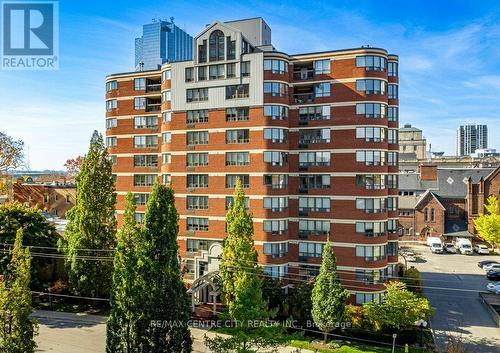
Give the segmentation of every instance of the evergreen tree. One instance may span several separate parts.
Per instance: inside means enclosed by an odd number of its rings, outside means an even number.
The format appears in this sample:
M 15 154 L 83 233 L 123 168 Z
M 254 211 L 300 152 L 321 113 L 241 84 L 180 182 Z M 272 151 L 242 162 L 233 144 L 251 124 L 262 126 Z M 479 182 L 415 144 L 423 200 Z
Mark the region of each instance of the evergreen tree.
M 141 319 L 142 314 L 140 308 L 143 295 L 141 289 L 145 288 L 142 282 L 140 251 L 140 231 L 135 220 L 135 210 L 136 210 L 133 193 L 129 192 L 125 199 L 125 206 L 122 227 L 118 233 L 117 240 L 117 247 L 114 259 L 114 265 L 113 284 L 110 301 L 111 311 L 107 324 L 107 330 L 106 335 L 107 339 L 106 350 L 109 353 L 116 353 L 120 352 L 127 353 L 138 352 L 137 321 Z
M 17 232 L 12 254 L 12 258 L 8 268 L 8 273 L 0 281 L 0 351 L 7 353 L 34 353 L 36 346 L 34 337 L 37 333 L 37 323 L 29 317 L 32 312 L 32 295 L 29 287 L 30 281 L 31 256 L 28 248 L 23 249 L 23 231 L 21 227 Z
M 111 172 L 112 164 L 109 158 L 102 136 L 96 130 L 92 137 L 88 153 L 85 157 L 79 173 L 76 178 L 77 188 L 77 203 L 67 214 L 68 222 L 63 240 L 59 242 L 59 247 L 66 257 L 66 265 L 68 269 L 70 286 L 75 294 L 96 297 L 109 295 L 112 273 L 112 263 L 108 261 L 100 261 L 78 258 L 79 256 L 108 257 L 109 253 L 101 250 L 109 250 L 114 249 L 116 242 L 116 228 L 115 209 L 116 197 L 114 183 Z
M 187 323 L 191 316 L 190 301 L 185 287 L 182 281 L 178 259 L 178 247 L 177 243 L 178 227 L 178 214 L 175 206 L 174 191 L 169 187 L 157 183 L 152 187 L 147 204 L 141 242 L 143 253 L 144 268 L 141 272 L 144 277 L 144 288 L 141 294 L 145 299 L 141 312 L 143 316 L 139 324 L 138 332 L 142 344 L 140 352 L 146 353 L 181 352 L 186 353 L 192 351 L 192 341 Z
M 314 286 L 312 292 L 312 316 L 315 323 L 324 333 L 324 340 L 327 341 L 327 334 L 335 328 L 336 323 L 341 321 L 344 317 L 345 307 L 349 294 L 341 285 L 337 276 L 337 271 L 336 260 L 331 243 L 328 240 L 324 247 L 322 262 L 319 273 L 315 280 Z

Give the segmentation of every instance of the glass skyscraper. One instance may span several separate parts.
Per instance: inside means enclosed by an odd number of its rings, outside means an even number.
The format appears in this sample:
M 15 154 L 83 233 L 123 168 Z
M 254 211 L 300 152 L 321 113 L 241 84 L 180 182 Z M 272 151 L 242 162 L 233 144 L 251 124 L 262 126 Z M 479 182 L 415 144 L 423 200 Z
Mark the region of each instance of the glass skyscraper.
M 152 70 L 156 70 L 160 68 L 163 63 L 170 62 L 192 60 L 192 51 L 193 37 L 188 34 L 173 23 L 173 17 L 170 22 L 162 20 L 154 20 L 153 23 L 143 25 L 143 33 L 141 37 L 135 39 L 135 71 Z

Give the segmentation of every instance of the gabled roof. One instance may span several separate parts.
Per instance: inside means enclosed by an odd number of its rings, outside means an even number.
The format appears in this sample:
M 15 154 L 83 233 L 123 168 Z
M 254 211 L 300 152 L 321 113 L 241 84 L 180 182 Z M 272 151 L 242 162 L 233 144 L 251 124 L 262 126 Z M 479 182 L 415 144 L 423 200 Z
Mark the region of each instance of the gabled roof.
M 491 172 L 491 173 L 486 176 L 485 180 L 491 180 L 498 176 L 500 173 L 500 166 L 498 167 Z
M 465 198 L 467 194 L 467 182 L 470 177 L 473 183 L 478 183 L 483 178 L 487 177 L 492 172 L 492 168 L 471 168 L 457 169 L 438 168 L 438 181 L 439 191 L 435 192 L 441 197 L 452 198 Z
M 436 200 L 440 207 L 444 210 L 445 210 L 445 208 L 439 199 L 437 195 L 435 195 L 432 191 L 428 190 L 420 197 L 420 198 L 415 205 L 415 208 L 418 208 L 421 203 L 429 196 L 430 196 Z
M 216 25 L 218 25 L 230 31 L 236 32 L 240 32 L 239 30 L 231 26 L 226 23 L 216 20 L 209 25 L 204 28 L 201 32 L 196 35 L 194 39 L 196 40 L 201 36 L 207 32 L 212 30 Z

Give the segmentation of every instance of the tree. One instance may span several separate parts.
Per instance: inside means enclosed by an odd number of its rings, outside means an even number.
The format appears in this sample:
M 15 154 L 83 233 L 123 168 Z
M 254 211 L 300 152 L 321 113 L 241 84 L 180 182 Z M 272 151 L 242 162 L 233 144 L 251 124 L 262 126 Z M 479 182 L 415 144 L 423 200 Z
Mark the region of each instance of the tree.
M 289 313 L 292 318 L 297 321 L 300 326 L 305 327 L 312 321 L 312 317 L 311 313 L 312 307 L 312 290 L 313 286 L 311 282 L 299 282 L 294 284 L 294 288 L 290 290 L 288 295 L 286 299 L 286 304 Z
M 142 289 L 146 288 L 142 280 L 140 256 L 140 231 L 135 220 L 135 204 L 133 194 L 129 192 L 126 197 L 122 228 L 119 230 L 117 238 L 117 247 L 114 259 L 114 265 L 113 284 L 110 301 L 111 311 L 107 323 L 106 340 L 106 351 L 109 353 L 121 352 L 130 353 L 139 351 L 139 338 L 137 332 L 137 322 L 141 316 L 140 306 L 142 301 Z
M 423 282 L 421 278 L 420 272 L 414 267 L 412 266 L 404 272 L 404 278 L 402 278 L 402 282 L 406 284 L 410 291 L 414 292 L 415 293 L 422 294 L 423 290 Z
M 84 157 L 80 156 L 74 157 L 76 158 L 69 159 L 65 162 L 64 167 L 66 167 L 67 175 L 68 177 L 73 178 L 78 174 L 80 170 L 83 163 Z
M 17 167 L 21 165 L 24 159 L 23 148 L 24 150 L 24 142 L 20 140 L 15 140 L 3 132 L 0 131 L 0 174 L 9 170 Z
M 70 287 L 75 294 L 95 297 L 108 296 L 111 283 L 112 263 L 104 258 L 109 257 L 109 250 L 115 249 L 116 239 L 116 228 L 115 209 L 116 197 L 114 183 L 111 172 L 112 166 L 101 134 L 95 131 L 90 142 L 90 148 L 82 164 L 80 172 L 76 177 L 77 187 L 77 200 L 76 205 L 66 213 L 67 224 L 64 238 L 59 243 L 60 250 L 65 254 L 66 264 L 68 270 Z M 91 256 L 93 259 L 83 259 L 82 255 Z
M 20 228 L 17 232 L 12 254 L 12 259 L 9 265 L 7 275 L 0 280 L 0 310 L 1 314 L 0 319 L 0 351 L 7 353 L 34 353 L 36 346 L 34 337 L 37 333 L 37 323 L 29 317 L 32 312 L 32 294 L 29 287 L 30 277 L 31 256 L 28 248 L 23 248 L 23 230 Z
M 14 244 L 17 232 L 21 227 L 23 230 L 23 243 L 28 246 L 55 247 L 60 236 L 58 235 L 54 226 L 48 223 L 39 210 L 27 207 L 17 202 L 8 204 L 0 205 L 0 223 L 1 227 L 0 236 L 0 243 L 7 244 Z M 31 282 L 32 288 L 39 288 L 54 278 L 56 260 L 49 258 L 35 258 L 32 260 L 31 275 Z M 11 255 L 3 252 L 0 256 L 0 271 L 4 274 L 11 259 Z
M 281 282 L 277 279 L 268 277 L 264 277 L 261 282 L 262 296 L 264 300 L 268 305 L 268 310 L 279 311 L 286 299 L 286 297 L 283 291 Z
M 495 195 L 489 196 L 485 205 L 486 213 L 481 213 L 479 217 L 474 220 L 474 224 L 476 229 L 481 237 L 488 242 L 494 246 L 498 246 L 500 243 L 500 216 L 499 211 L 498 200 Z
M 315 323 L 324 333 L 324 339 L 326 342 L 328 332 L 331 332 L 344 317 L 345 311 L 345 307 L 349 294 L 342 286 L 337 276 L 336 260 L 331 243 L 328 240 L 323 251 L 323 258 L 319 273 L 316 278 L 312 292 L 312 316 Z
M 427 299 L 419 296 L 407 289 L 404 283 L 395 281 L 386 285 L 387 290 L 381 303 L 370 302 L 363 305 L 363 316 L 378 330 L 385 328 L 398 330 L 413 327 L 415 322 L 422 319 L 425 319 L 432 314 L 432 310 Z
M 143 230 L 141 234 L 141 242 L 138 246 L 142 251 L 139 273 L 143 276 L 143 289 L 139 294 L 144 301 L 139 309 L 141 313 L 141 319 L 138 323 L 138 336 L 141 340 L 141 352 L 147 353 L 174 352 L 192 352 L 192 341 L 187 323 L 191 316 L 190 301 L 185 287 L 182 281 L 179 267 L 177 238 L 178 232 L 178 215 L 175 205 L 174 193 L 172 188 L 156 183 L 151 190 L 145 213 Z M 160 325 L 151 324 L 160 322 Z

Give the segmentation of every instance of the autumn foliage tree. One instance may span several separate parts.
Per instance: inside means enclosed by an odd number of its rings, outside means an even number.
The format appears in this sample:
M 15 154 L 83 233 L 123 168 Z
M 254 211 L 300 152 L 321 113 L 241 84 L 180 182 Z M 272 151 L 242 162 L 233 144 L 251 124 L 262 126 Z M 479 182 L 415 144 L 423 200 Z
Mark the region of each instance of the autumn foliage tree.
M 84 158 L 84 157 L 80 156 L 74 157 L 76 158 L 69 159 L 65 162 L 64 167 L 65 167 L 67 172 L 67 176 L 70 178 L 74 178 L 79 172 L 83 162 Z
M 16 140 L 4 133 L 0 131 L 0 173 L 16 168 L 22 164 L 24 156 L 23 152 L 24 146 L 24 142 L 20 140 Z

